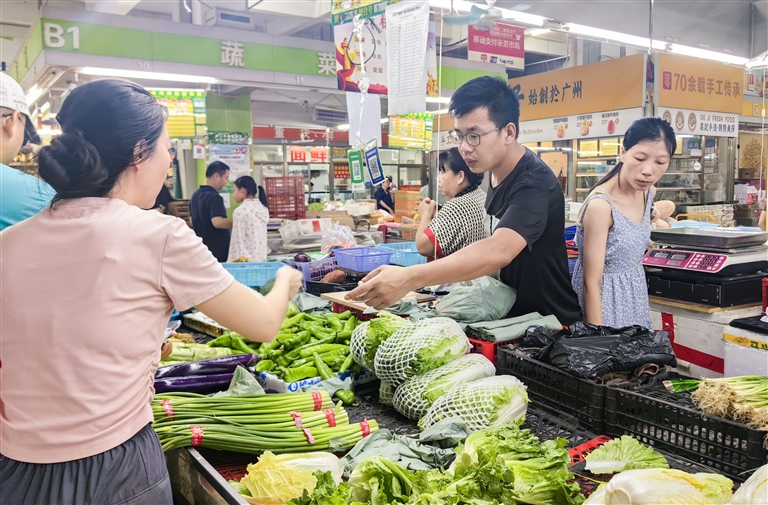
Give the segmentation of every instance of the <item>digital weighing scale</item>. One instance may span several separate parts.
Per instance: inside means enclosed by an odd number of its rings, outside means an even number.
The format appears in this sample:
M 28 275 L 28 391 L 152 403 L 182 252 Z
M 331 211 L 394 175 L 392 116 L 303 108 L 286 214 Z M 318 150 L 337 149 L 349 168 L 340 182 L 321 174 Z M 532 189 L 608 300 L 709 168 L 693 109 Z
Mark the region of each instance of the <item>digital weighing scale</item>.
M 718 228 L 714 229 L 678 228 L 652 231 L 651 237 L 655 244 L 643 258 L 650 295 L 671 299 L 721 307 L 729 307 L 754 303 L 762 301 L 761 282 L 766 275 L 760 272 L 768 268 L 768 232 L 747 232 L 736 229 Z

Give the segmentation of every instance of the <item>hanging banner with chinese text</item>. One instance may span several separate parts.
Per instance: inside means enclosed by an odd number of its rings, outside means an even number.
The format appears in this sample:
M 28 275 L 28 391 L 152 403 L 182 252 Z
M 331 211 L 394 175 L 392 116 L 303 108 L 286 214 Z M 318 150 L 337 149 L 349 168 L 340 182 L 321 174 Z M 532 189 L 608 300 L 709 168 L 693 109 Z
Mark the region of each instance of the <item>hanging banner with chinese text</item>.
M 634 121 L 643 117 L 643 109 L 639 108 L 567 116 L 529 121 L 520 121 L 519 142 L 538 142 L 587 138 L 594 138 L 623 135 Z
M 148 89 L 158 102 L 168 109 L 169 117 L 166 123 L 168 133 L 171 138 L 182 138 L 203 137 L 207 135 L 205 100 L 205 91 L 191 90 Z
M 427 76 L 425 70 L 427 63 L 427 50 L 429 39 L 429 4 L 415 0 L 411 0 L 388 6 L 386 10 L 388 29 L 386 36 L 387 42 L 387 51 L 388 115 L 395 115 L 422 112 L 426 110 Z
M 487 63 L 502 64 L 509 68 L 525 70 L 524 39 L 524 28 L 506 23 L 496 22 L 489 30 L 482 30 L 476 26 L 470 25 L 468 29 L 468 59 Z
M 744 68 L 702 59 L 663 53 L 657 53 L 656 101 L 659 107 L 674 107 L 683 109 L 704 110 L 734 114 L 740 114 L 742 107 Z
M 645 84 L 646 56 L 641 54 L 598 63 L 536 74 L 509 80 L 509 84 L 515 89 L 520 100 L 520 121 L 525 121 L 635 108 L 644 106 L 646 89 Z
M 699 111 L 687 109 L 682 109 L 662 107 L 657 109 L 660 116 L 671 124 L 677 134 L 716 136 L 725 137 L 737 137 L 739 120 L 738 114 Z

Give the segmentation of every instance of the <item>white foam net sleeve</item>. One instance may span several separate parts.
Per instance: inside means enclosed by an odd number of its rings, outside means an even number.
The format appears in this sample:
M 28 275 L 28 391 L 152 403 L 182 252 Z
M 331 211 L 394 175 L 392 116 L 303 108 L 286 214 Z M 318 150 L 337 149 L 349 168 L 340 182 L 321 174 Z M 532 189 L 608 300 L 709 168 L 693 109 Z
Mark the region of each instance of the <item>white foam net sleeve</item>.
M 369 366 L 365 359 L 366 350 L 367 330 L 370 322 L 365 322 L 355 327 L 350 340 L 350 351 L 356 363 L 366 370 L 373 372 L 373 368 Z
M 393 387 L 384 382 L 381 382 L 379 392 L 379 402 L 383 405 L 391 406 L 395 390 Z
M 443 419 L 456 416 L 462 418 L 473 432 L 511 422 L 520 424 L 524 421 L 527 410 L 528 398 L 526 388 L 523 383 L 513 376 L 504 375 L 482 379 L 456 387 L 436 400 L 428 410 L 426 414 L 419 422 L 419 427 L 423 430 L 429 427 Z
M 410 379 L 398 387 L 393 398 L 393 405 L 398 412 L 411 419 L 418 420 L 424 416 L 434 401 L 445 393 L 459 385 L 495 375 L 495 365 L 481 354 L 467 354 L 436 369 Z
M 401 328 L 379 346 L 375 359 L 375 374 L 383 381 L 396 388 L 412 377 L 425 373 L 441 366 L 468 352 L 471 344 L 458 323 L 448 318 L 431 318 Z

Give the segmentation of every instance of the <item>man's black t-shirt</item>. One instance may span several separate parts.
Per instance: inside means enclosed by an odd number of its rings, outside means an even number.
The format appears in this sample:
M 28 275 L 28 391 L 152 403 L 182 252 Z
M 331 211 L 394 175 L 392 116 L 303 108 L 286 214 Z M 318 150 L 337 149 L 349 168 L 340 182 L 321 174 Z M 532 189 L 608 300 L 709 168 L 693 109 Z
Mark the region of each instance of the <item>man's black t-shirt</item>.
M 377 209 L 389 210 L 382 206 L 382 202 L 387 205 L 390 209 L 394 211 L 394 205 L 392 197 L 390 193 L 381 187 L 379 187 L 375 193 L 375 198 L 377 202 Z
M 486 210 L 492 217 L 493 228 L 508 228 L 520 234 L 527 241 L 527 247 L 508 265 L 501 270 L 501 281 L 517 290 L 517 299 L 510 312 L 511 317 L 537 312 L 543 315 L 555 315 L 562 324 L 570 325 L 581 319 L 581 310 L 570 280 L 564 236 L 564 198 L 560 184 L 551 169 L 528 149 L 511 173 L 496 187 L 489 187 L 486 202 Z
M 203 241 L 219 262 L 226 262 L 228 257 L 230 241 L 230 234 L 228 230 L 215 228 L 212 223 L 212 218 L 217 217 L 228 218 L 222 197 L 213 187 L 204 185 L 194 192 L 190 201 L 190 214 L 195 232 Z

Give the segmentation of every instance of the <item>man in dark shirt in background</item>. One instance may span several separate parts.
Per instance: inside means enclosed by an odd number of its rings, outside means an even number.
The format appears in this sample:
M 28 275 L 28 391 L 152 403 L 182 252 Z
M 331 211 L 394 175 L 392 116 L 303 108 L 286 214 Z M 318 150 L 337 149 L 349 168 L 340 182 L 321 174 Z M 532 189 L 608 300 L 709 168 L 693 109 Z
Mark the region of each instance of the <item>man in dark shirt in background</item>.
M 216 161 L 210 164 L 206 171 L 206 182 L 192 196 L 190 202 L 190 214 L 195 232 L 202 240 L 219 262 L 226 262 L 228 256 L 230 240 L 230 231 L 233 222 L 227 218 L 227 214 L 222 197 L 219 193 L 227 184 L 230 170 L 228 166 L 222 162 Z
M 443 259 L 407 268 L 381 267 L 367 276 L 364 284 L 350 293 L 346 298 L 362 301 L 378 309 L 383 309 L 405 296 L 409 291 L 425 286 L 467 281 L 501 270 L 501 281 L 517 290 L 517 299 L 508 316 L 518 316 L 537 311 L 542 315 L 555 315 L 562 324 L 570 325 L 581 319 L 581 311 L 570 281 L 564 237 L 564 199 L 560 184 L 551 169 L 537 156 L 518 142 L 519 120 L 519 103 L 516 94 L 502 78 L 480 77 L 465 84 L 453 94 L 449 108 L 454 119 L 454 129 L 451 134 L 469 168 L 476 173 L 490 172 L 491 179 L 486 201 L 486 209 L 492 220 L 493 235 Z

